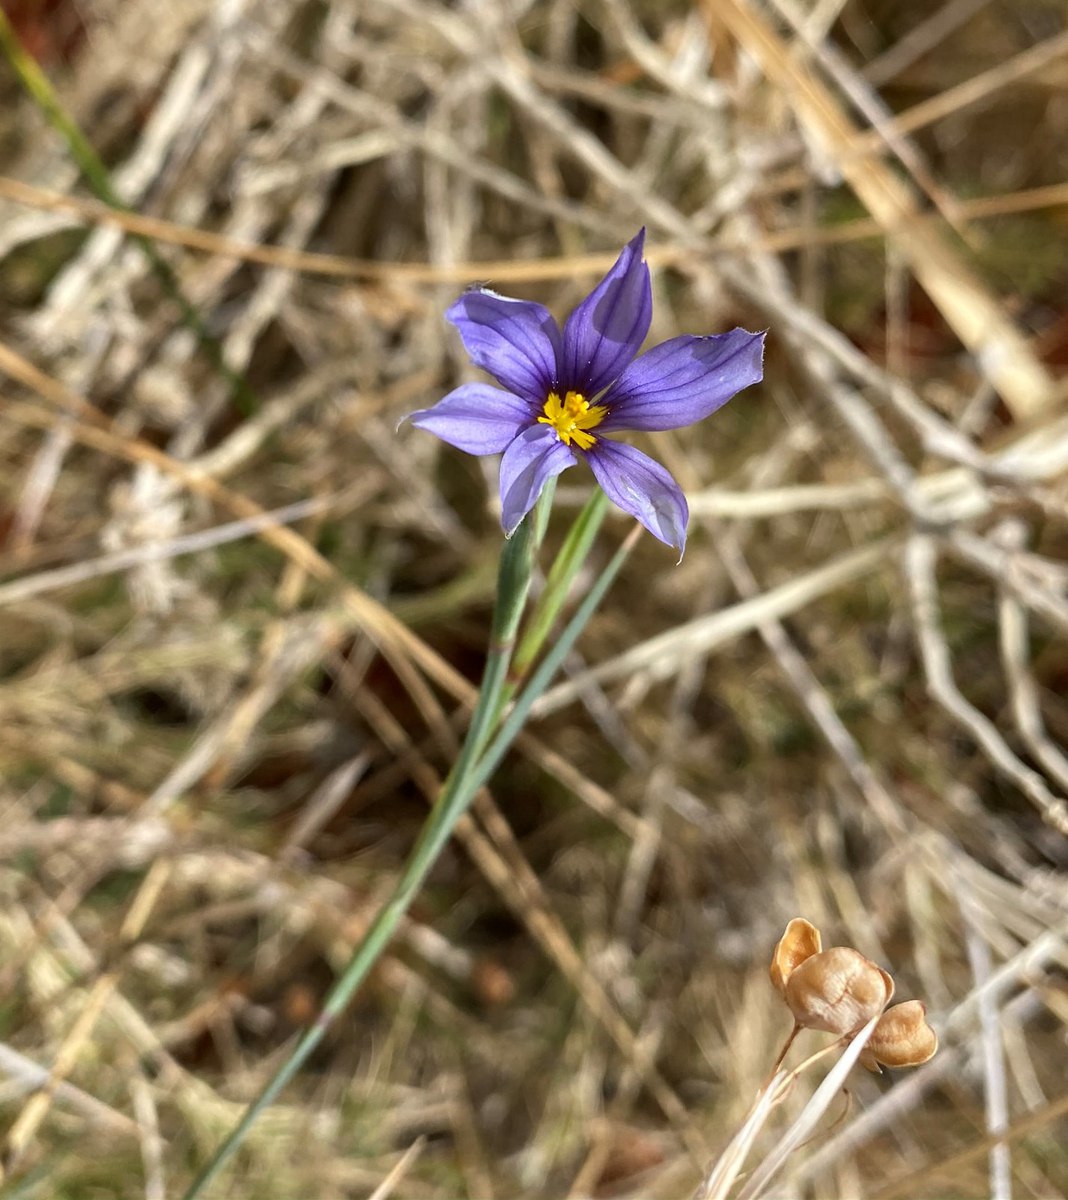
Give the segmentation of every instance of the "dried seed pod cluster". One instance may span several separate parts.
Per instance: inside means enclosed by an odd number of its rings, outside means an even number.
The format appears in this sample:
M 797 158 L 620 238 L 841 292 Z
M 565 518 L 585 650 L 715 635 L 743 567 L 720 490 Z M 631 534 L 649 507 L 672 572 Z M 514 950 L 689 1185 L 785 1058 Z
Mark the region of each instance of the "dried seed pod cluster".
M 859 1060 L 869 1069 L 878 1072 L 881 1065 L 899 1067 L 919 1065 L 931 1058 L 937 1049 L 937 1037 L 927 1022 L 923 1003 L 911 1000 L 886 1009 L 895 989 L 891 976 L 852 947 L 833 947 L 823 951 L 820 932 L 808 921 L 797 917 L 789 923 L 774 952 L 770 969 L 770 979 L 789 1007 L 798 1027 L 833 1033 L 843 1037 L 852 1036 L 871 1019 L 882 1014 Z

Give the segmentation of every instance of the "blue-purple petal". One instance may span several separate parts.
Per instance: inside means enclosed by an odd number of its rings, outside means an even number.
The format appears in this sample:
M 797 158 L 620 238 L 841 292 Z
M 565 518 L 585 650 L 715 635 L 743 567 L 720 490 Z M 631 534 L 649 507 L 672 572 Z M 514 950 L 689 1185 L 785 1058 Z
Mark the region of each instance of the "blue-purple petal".
M 729 401 L 737 392 L 761 379 L 764 333 L 752 333 L 740 328 L 721 335 L 677 337 L 651 349 L 631 363 L 599 402 L 609 409 L 600 429 L 653 431 L 682 427 L 704 419 Z
M 657 462 L 633 447 L 601 438 L 587 453 L 586 457 L 599 485 L 616 505 L 634 517 L 656 538 L 678 549 L 680 561 L 684 551 L 689 512 L 687 503 L 681 489 L 667 470 Z
M 531 404 L 515 395 L 482 383 L 468 383 L 457 388 L 432 407 L 414 412 L 405 418 L 418 428 L 433 434 L 454 447 L 471 454 L 480 455 L 498 453 L 506 449 L 521 431 L 536 420 Z
M 648 267 L 641 259 L 645 233 L 643 228 L 626 247 L 603 280 L 572 313 L 565 324 L 560 362 L 560 383 L 564 389 L 578 391 L 589 399 L 610 384 L 637 354 L 648 332 L 652 314 L 651 284 Z
M 467 351 L 474 363 L 497 379 L 503 387 L 541 406 L 556 383 L 558 350 L 560 343 L 560 332 L 555 320 L 544 306 L 533 302 L 507 298 L 484 288 L 463 293 L 448 310 L 445 317 L 459 330 Z
M 536 425 L 519 434 L 503 454 L 500 467 L 500 490 L 502 509 L 502 524 L 507 536 L 511 535 L 536 502 L 546 482 L 574 464 L 576 460 L 575 455 L 559 438 L 555 431 L 547 425 Z

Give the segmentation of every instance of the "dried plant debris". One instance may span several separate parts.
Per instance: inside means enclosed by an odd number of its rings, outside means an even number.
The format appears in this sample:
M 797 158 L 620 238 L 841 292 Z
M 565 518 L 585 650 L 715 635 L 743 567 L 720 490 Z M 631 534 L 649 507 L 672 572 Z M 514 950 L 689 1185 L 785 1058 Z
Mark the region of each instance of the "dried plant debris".
M 770 969 L 771 979 L 792 1013 L 796 1028 L 830 1032 L 848 1040 L 870 1021 L 876 1022 L 861 1057 L 863 1064 L 878 1073 L 880 1063 L 889 1066 L 917 1066 L 932 1058 L 937 1048 L 937 1037 L 925 1020 L 926 1009 L 920 1001 L 908 1001 L 886 1008 L 896 989 L 891 975 L 851 947 L 833 947 L 823 950 L 820 931 L 803 918 L 793 918 L 776 948 Z
M 6 24 L 69 123 L 4 60 L 0 94 L 0 1161 L 13 1195 L 177 1197 L 305 1027 L 398 874 L 455 750 L 482 663 L 502 517 L 494 464 L 395 425 L 478 379 L 442 312 L 471 286 L 570 313 L 643 225 L 653 295 L 648 347 L 713 330 L 767 330 L 764 377 L 703 424 L 634 435 L 634 445 L 669 471 L 691 503 L 685 560 L 645 537 L 515 750 L 459 830 L 371 981 L 253 1134 L 221 1187 L 229 1197 L 688 1196 L 718 1163 L 713 1195 L 1053 1197 L 1067 1194 L 1064 971 L 1068 958 L 1068 258 L 1063 254 L 1067 167 L 1063 14 L 1047 1 L 565 0 L 219 0 L 5 3 Z M 782 1092 L 762 1088 L 789 1019 L 806 1051 L 835 1047 Z M 590 493 L 587 476 L 561 475 L 551 547 Z M 100 202 L 72 130 L 80 130 L 126 213 Z M 631 521 L 613 510 L 602 538 L 614 546 Z

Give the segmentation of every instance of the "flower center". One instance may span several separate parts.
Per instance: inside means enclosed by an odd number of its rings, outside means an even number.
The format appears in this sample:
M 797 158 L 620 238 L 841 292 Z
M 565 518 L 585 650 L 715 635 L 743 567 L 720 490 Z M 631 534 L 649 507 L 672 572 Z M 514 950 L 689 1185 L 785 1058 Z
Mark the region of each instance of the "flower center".
M 606 406 L 591 406 L 581 393 L 568 391 L 563 399 L 555 392 L 549 394 L 538 422 L 552 426 L 565 444 L 570 446 L 573 441 L 580 450 L 587 450 L 596 443 L 596 438 L 587 431 L 599 425 L 608 411 Z

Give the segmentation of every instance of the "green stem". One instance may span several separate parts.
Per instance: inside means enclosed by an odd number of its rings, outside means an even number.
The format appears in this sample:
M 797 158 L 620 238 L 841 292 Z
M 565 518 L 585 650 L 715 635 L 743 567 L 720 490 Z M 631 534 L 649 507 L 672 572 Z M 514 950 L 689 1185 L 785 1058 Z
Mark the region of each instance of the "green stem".
M 604 492 L 597 487 L 569 531 L 548 575 L 545 588 L 536 603 L 513 659 L 505 699 L 510 699 L 528 673 L 563 608 L 577 573 L 587 561 L 590 549 L 607 511 L 608 501 Z
M 96 197 L 111 207 L 124 212 L 132 211 L 115 192 L 106 166 L 92 145 L 63 107 L 49 80 L 35 60 L 26 51 L 0 5 L 0 46 L 24 88 L 66 143 L 70 153 Z M 258 405 L 245 375 L 227 365 L 220 342 L 208 330 L 196 309 L 185 296 L 175 273 L 150 239 L 141 235 L 132 235 L 146 255 L 165 292 L 178 308 L 183 322 L 195 335 L 215 369 L 231 388 L 235 402 L 244 416 L 253 412 Z
M 390 941 L 396 929 L 459 820 L 515 740 L 536 699 L 542 694 L 621 568 L 638 532 L 637 527 L 621 546 L 532 677 L 499 731 L 476 761 L 472 759 L 476 725 L 485 730 L 483 712 L 496 710 L 498 697 L 484 684 L 460 760 L 448 777 L 393 892 L 374 920 L 326 1001 L 317 1022 L 305 1034 L 185 1193 L 184 1200 L 197 1200 L 240 1145 L 262 1110 L 272 1103 L 318 1045 L 335 1018 L 341 1014 Z M 501 571 L 502 588 L 513 587 L 507 598 L 508 615 L 493 623 L 495 629 L 507 630 L 518 617 L 511 606 L 517 595 L 516 584 L 522 582 L 514 573 L 523 554 L 529 559 L 529 548 L 518 543 L 522 529 L 532 523 L 528 517 L 504 550 Z M 461 775 L 460 764 L 468 764 Z M 533 539 L 530 529 L 524 536 Z M 505 564 L 515 554 L 515 561 Z
M 489 649 L 477 700 L 459 756 L 444 787 L 452 781 L 459 786 L 494 728 L 501 708 L 501 696 L 507 680 L 515 640 L 530 588 L 534 558 L 544 533 L 555 489 L 546 487 L 543 491 L 533 514 L 523 520 L 511 539 L 506 541 L 502 550 Z
M 468 785 L 476 792 L 486 784 L 503 757 L 520 732 L 524 722 L 534 704 L 549 684 L 623 565 L 641 531 L 641 526 L 635 526 L 608 564 L 542 662 L 535 671 L 490 745 L 479 759 L 468 781 Z

